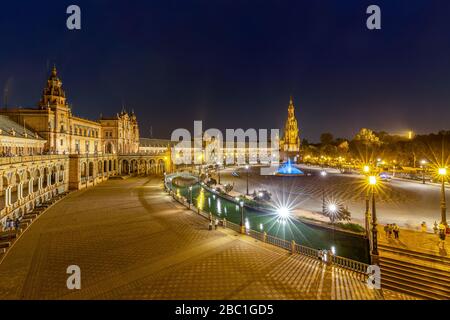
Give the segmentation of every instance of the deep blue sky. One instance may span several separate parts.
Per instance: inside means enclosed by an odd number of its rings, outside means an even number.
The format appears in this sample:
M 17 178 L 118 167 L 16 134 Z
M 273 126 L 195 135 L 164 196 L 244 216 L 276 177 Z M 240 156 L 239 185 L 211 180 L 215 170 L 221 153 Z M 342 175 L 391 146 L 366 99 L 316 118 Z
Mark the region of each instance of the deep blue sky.
M 450 128 L 450 1 L 410 0 L 368 1 L 358 0 L 333 1 L 243 0 L 58 1 L 4 1 L 0 10 L 0 86 L 9 86 L 9 105 L 29 107 L 37 104 L 51 66 L 56 63 L 74 113 L 83 117 L 98 118 L 99 114 L 109 115 L 120 111 L 122 103 L 136 111 L 143 136 L 148 136 L 151 124 L 154 137 L 169 137 L 172 130 L 179 127 L 192 128 L 194 120 L 203 120 L 206 128 L 281 128 L 286 118 L 289 95 L 293 95 L 302 136 L 316 141 L 321 132 L 332 132 L 337 136 L 351 137 L 361 127 L 397 132 L 412 129 L 418 133 Z M 66 6 L 77 3 L 82 9 L 82 31 L 69 31 L 66 27 Z M 366 9 L 369 4 L 378 4 L 382 11 L 382 30 L 370 31 L 366 28 Z

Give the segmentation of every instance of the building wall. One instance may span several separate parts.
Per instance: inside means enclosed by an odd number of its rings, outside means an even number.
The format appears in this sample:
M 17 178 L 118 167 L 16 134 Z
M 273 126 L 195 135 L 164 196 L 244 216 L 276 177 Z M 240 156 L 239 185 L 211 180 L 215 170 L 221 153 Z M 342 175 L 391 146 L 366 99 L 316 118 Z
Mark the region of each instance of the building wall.
M 98 154 L 107 153 L 110 149 L 106 148 L 110 142 L 114 147 L 114 152 L 127 154 L 138 152 L 139 144 L 139 129 L 136 117 L 133 113 L 129 114 L 124 111 L 107 121 L 100 120 L 96 121 L 81 118 L 73 115 L 70 107 L 67 103 L 61 80 L 58 78 L 56 68 L 54 68 L 48 80 L 37 108 L 15 108 L 1 109 L 0 113 L 7 116 L 14 121 L 25 126 L 45 139 L 44 152 L 52 154 Z M 112 137 L 107 137 L 105 132 L 112 132 Z

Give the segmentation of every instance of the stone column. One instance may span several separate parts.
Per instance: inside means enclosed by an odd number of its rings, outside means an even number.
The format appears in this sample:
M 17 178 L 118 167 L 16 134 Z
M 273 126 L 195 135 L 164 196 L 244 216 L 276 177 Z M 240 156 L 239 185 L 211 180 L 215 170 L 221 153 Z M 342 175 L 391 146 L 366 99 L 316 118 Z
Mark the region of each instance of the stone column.
M 8 208 L 9 206 L 9 188 L 11 187 L 7 187 L 4 191 L 5 201 L 5 208 Z
M 28 183 L 28 194 L 32 194 L 33 192 L 33 186 L 34 178 L 30 178 L 29 182 Z
M 12 206 L 11 197 L 12 199 L 11 190 L 12 192 L 12 188 L 10 185 L 7 189 L 7 200 L 8 198 L 7 204 L 8 206 Z
M 23 182 L 20 182 L 17 187 L 17 200 L 22 200 L 23 196 Z

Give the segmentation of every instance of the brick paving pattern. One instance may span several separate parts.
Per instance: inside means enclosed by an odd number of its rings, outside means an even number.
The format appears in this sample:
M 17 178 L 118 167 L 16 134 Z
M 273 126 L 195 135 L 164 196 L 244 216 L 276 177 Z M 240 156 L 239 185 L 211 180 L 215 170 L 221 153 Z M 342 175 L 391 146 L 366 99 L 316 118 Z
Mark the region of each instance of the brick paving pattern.
M 316 260 L 297 255 L 291 255 L 286 251 L 241 235 L 229 230 L 208 231 L 206 220 L 180 206 L 162 191 L 160 179 L 131 178 L 126 180 L 111 180 L 89 189 L 70 194 L 41 216 L 16 243 L 0 265 L 0 299 L 409 299 L 410 297 L 385 290 L 381 292 L 369 289 L 357 274 L 341 269 L 325 265 Z M 81 267 L 81 290 L 70 290 L 66 288 L 66 267 L 74 264 Z

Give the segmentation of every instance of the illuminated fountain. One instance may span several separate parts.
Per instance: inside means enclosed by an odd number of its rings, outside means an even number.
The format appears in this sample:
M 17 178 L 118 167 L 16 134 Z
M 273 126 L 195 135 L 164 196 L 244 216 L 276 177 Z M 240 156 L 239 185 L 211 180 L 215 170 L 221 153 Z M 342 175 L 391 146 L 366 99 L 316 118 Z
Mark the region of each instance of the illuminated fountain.
M 280 165 L 277 171 L 276 171 L 275 175 L 280 176 L 295 176 L 304 175 L 304 174 L 301 170 L 294 166 L 292 164 L 289 158 L 288 157 L 288 161 Z

